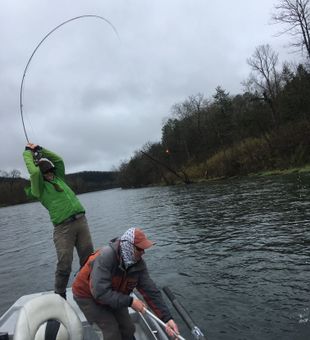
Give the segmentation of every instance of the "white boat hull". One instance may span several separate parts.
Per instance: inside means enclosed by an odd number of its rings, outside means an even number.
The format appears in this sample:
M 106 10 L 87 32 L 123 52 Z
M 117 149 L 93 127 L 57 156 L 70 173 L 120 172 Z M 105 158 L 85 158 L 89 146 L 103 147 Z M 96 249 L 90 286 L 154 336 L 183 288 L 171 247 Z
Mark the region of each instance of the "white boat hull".
M 160 324 L 146 314 L 142 315 L 129 308 L 130 315 L 134 322 L 136 329 L 135 336 L 136 340 L 170 340 Z M 16 332 L 15 330 L 17 321 L 23 308 L 27 302 L 31 301 L 36 298 L 48 294 L 55 294 L 52 292 L 41 292 L 43 293 L 32 294 L 23 296 L 16 301 L 0 319 L 0 340 L 1 338 L 1 333 L 8 333 L 8 339 L 13 339 Z M 81 311 L 76 303 L 73 299 L 71 289 L 67 289 L 67 301 L 77 315 L 82 324 L 83 340 L 97 340 L 102 339 L 101 332 L 97 330 L 87 322 L 84 315 Z M 68 333 L 63 325 L 59 330 L 58 338 L 54 340 L 62 340 L 68 338 Z M 28 339 L 31 340 L 37 340 L 44 339 L 45 329 L 45 325 L 41 326 L 36 334 L 35 339 Z M 44 312 L 44 306 L 42 310 Z

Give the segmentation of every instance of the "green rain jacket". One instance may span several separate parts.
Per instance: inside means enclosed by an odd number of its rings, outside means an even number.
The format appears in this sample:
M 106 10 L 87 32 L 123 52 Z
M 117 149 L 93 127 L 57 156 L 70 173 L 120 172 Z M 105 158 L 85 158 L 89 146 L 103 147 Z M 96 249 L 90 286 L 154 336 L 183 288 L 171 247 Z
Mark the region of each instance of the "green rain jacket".
M 48 159 L 53 162 L 55 169 L 55 174 L 54 178 L 51 182 L 44 180 L 44 179 L 39 167 L 35 165 L 32 152 L 26 149 L 23 153 L 23 157 L 30 176 L 31 186 L 25 188 L 26 193 L 29 197 L 38 199 L 48 211 L 53 224 L 56 225 L 61 223 L 73 215 L 86 212 L 74 193 L 65 182 L 65 170 L 64 163 L 61 157 L 46 149 L 42 148 L 41 152 L 43 157 Z M 57 185 L 62 189 L 57 191 L 53 183 Z

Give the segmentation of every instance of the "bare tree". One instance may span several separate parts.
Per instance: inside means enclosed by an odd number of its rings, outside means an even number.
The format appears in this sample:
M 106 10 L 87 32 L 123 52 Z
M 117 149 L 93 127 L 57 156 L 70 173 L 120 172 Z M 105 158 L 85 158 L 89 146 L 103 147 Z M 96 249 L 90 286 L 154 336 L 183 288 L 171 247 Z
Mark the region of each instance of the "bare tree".
M 9 177 L 14 179 L 16 178 L 20 178 L 21 176 L 21 172 L 19 170 L 15 169 L 11 170 L 11 171 L 9 175 Z
M 274 125 L 277 126 L 279 125 L 279 117 L 276 102 L 277 95 L 279 94 L 281 88 L 282 78 L 281 73 L 277 71 L 278 58 L 278 54 L 273 51 L 269 44 L 265 45 L 261 45 L 256 48 L 251 58 L 247 58 L 247 64 L 251 67 L 252 71 L 248 80 L 242 84 L 247 88 L 247 92 L 253 93 L 258 96 L 266 102 L 269 106 L 271 110 L 272 120 Z
M 310 25 L 310 0 L 279 0 L 279 4 L 275 6 L 276 12 L 272 17 L 273 21 L 277 23 L 285 24 L 288 28 L 283 31 L 279 34 L 289 33 L 293 38 L 291 44 L 295 48 L 302 51 L 306 48 L 307 56 L 310 59 L 310 31 L 309 33 Z
M 203 109 L 206 102 L 204 98 L 203 94 L 199 93 L 198 94 L 189 96 L 188 99 L 181 103 L 174 104 L 172 107 L 171 112 L 172 110 L 172 115 L 176 116 L 179 119 L 184 119 L 192 116 L 196 112 L 200 113 Z
M 10 177 L 9 173 L 6 171 L 0 170 L 0 177 L 5 178 L 6 178 Z

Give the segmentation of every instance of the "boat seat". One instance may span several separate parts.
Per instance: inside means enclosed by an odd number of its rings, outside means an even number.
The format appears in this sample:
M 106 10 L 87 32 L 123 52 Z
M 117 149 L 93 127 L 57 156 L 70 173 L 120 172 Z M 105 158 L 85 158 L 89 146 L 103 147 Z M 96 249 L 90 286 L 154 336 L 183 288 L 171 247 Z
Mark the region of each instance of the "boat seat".
M 37 297 L 25 303 L 25 304 L 20 310 L 16 324 L 13 338 L 14 340 L 45 339 L 44 332 L 40 326 L 51 320 L 57 320 L 60 324 L 58 335 L 53 339 L 70 340 L 83 340 L 83 331 L 82 324 L 78 316 L 69 303 L 58 295 L 53 293 L 54 294 L 45 294 Z

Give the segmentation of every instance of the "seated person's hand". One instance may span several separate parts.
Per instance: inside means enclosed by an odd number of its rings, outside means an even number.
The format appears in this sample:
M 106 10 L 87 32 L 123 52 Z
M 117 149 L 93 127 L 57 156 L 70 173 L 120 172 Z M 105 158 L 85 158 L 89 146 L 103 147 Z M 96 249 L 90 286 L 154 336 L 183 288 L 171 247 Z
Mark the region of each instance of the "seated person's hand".
M 177 325 L 174 321 L 175 320 L 171 319 L 166 323 L 166 330 L 167 334 L 171 337 L 174 337 L 174 339 L 178 339 L 179 338 L 175 337 L 175 334 L 179 334 L 178 326 Z
M 137 299 L 133 299 L 133 301 L 131 305 L 131 306 L 135 311 L 139 312 L 144 313 L 145 311 L 146 306 L 145 305 L 141 300 Z

